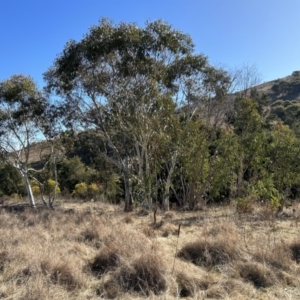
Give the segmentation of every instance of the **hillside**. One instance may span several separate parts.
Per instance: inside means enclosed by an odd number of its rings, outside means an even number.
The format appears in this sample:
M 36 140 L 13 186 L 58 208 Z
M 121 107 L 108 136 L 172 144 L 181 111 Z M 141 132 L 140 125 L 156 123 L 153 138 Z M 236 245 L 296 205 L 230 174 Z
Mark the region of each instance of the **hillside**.
M 292 74 L 283 78 L 278 79 L 267 82 L 266 82 L 255 87 L 256 90 L 260 93 L 266 94 L 267 96 L 271 98 L 272 102 L 274 102 L 277 100 L 300 100 L 300 71 L 293 71 Z

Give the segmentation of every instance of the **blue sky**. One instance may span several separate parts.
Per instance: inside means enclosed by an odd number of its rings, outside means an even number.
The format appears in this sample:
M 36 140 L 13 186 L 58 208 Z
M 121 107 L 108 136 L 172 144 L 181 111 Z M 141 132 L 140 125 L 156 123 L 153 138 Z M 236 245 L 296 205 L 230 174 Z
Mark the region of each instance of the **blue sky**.
M 0 0 L 0 80 L 6 79 L 15 74 L 24 74 L 32 76 L 41 88 L 43 84 L 42 74 L 51 66 L 57 54 L 61 52 L 66 42 L 71 39 L 80 40 L 91 25 L 96 25 L 101 17 L 108 17 L 117 23 L 121 21 L 136 22 L 139 26 L 143 26 L 146 20 L 162 19 L 173 25 L 177 29 L 190 34 L 196 46 L 196 52 L 206 54 L 212 64 L 229 68 L 234 68 L 246 64 L 255 64 L 262 75 L 263 82 L 289 75 L 293 70 L 300 70 L 300 0 Z

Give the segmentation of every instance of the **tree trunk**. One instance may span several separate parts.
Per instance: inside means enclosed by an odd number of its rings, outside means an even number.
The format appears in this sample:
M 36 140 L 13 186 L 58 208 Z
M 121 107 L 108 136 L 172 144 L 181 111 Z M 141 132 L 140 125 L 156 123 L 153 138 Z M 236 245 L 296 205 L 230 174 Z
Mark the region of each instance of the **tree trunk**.
M 169 169 L 168 167 L 168 175 L 165 184 L 165 188 L 163 198 L 163 205 L 164 209 L 168 211 L 170 207 L 169 206 L 169 196 L 171 184 L 171 179 L 174 171 L 177 158 L 177 152 L 175 152 L 175 153 L 172 157 L 171 161 L 171 165 Z
M 125 206 L 124 211 L 127 212 L 131 211 L 132 209 L 132 203 L 131 190 L 131 186 L 129 176 L 129 159 L 128 154 L 125 159 L 125 164 L 123 170 L 124 185 L 125 191 Z
M 237 181 L 236 196 L 237 198 L 241 198 L 243 195 L 243 180 L 244 182 L 243 178 L 244 172 L 243 167 L 243 163 L 242 159 L 240 159 L 240 163 L 237 177 Z
M 165 186 L 165 189 L 163 199 L 163 206 L 164 210 L 168 211 L 170 209 L 169 204 L 169 196 L 170 188 L 171 184 L 170 179 L 168 176 Z
M 22 177 L 24 181 L 28 196 L 30 205 L 34 208 L 36 207 L 34 196 L 32 191 L 29 179 L 27 174 L 26 173 L 20 172 Z
M 125 190 L 125 206 L 124 211 L 127 212 L 132 211 L 132 204 L 131 189 L 129 177 L 129 174 L 126 172 L 123 173 L 123 174 Z

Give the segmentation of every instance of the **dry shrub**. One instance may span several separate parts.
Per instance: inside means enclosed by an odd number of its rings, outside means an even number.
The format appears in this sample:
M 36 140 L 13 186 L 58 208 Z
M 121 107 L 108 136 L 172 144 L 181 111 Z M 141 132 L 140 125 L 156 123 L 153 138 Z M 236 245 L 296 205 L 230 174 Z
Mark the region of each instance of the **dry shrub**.
M 276 278 L 274 274 L 270 269 L 263 265 L 259 263 L 255 262 L 245 262 L 247 263 L 242 263 L 238 265 L 237 266 L 237 270 L 239 274 L 245 281 L 250 282 L 257 288 L 268 287 L 274 285 L 276 281 Z
M 122 265 L 119 271 L 115 274 L 117 281 L 122 288 L 126 291 L 136 292 L 140 293 L 144 295 L 150 295 L 152 291 L 154 294 L 158 294 L 163 291 L 165 291 L 167 287 L 167 283 L 165 277 L 165 270 L 160 258 L 154 254 L 144 254 L 136 259 L 130 264 L 126 264 Z
M 68 290 L 70 290 L 80 286 L 80 282 L 75 273 L 75 272 L 68 262 L 52 262 L 48 260 L 45 260 L 40 263 L 41 269 L 43 274 L 49 276 L 50 279 L 52 283 L 57 284 L 63 286 Z
M 240 255 L 236 240 L 226 237 L 219 236 L 212 239 L 207 238 L 203 238 L 193 242 L 186 244 L 179 252 L 177 256 L 191 262 L 198 266 L 211 267 L 218 265 L 223 265 L 231 262 L 235 260 L 239 259 Z
M 118 252 L 120 251 L 114 247 L 110 248 L 106 247 L 104 247 L 93 259 L 89 264 L 89 267 L 93 274 L 98 277 L 102 276 L 102 275 L 110 270 L 115 268 L 118 264 L 119 260 Z
M 298 263 L 300 263 L 300 242 L 296 241 L 292 243 L 289 246 L 290 252 L 291 250 L 292 259 Z

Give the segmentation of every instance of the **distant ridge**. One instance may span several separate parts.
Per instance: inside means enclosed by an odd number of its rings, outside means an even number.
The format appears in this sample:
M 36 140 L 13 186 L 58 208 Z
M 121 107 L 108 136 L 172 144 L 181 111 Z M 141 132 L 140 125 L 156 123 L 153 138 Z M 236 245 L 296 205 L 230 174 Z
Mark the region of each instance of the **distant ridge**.
M 300 100 L 300 71 L 298 70 L 292 72 L 292 74 L 285 77 L 270 81 L 261 84 L 254 87 L 259 93 L 267 95 L 271 100 L 271 102 L 275 102 L 277 100 L 290 100 L 288 101 L 296 100 Z

